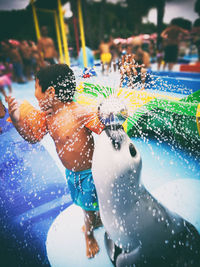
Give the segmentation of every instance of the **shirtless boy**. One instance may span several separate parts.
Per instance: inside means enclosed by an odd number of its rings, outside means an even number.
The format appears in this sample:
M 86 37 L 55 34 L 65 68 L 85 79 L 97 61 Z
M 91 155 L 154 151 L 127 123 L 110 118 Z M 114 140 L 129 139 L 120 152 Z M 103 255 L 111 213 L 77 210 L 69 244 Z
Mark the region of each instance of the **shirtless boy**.
M 55 60 L 56 57 L 58 60 L 58 55 L 56 50 L 55 47 L 54 42 L 52 38 L 48 37 L 48 28 L 45 26 L 44 25 L 41 29 L 41 33 L 42 37 L 38 40 L 38 49 L 40 57 L 40 62 L 41 60 L 43 67 L 45 64 L 45 62 L 51 65 L 56 63 Z
M 94 257 L 99 250 L 98 244 L 94 237 L 93 230 L 101 224 L 97 197 L 91 171 L 91 165 L 94 146 L 94 142 L 92 132 L 100 133 L 104 126 L 100 123 L 91 125 L 91 121 L 96 116 L 92 112 L 73 101 L 73 97 L 76 87 L 75 77 L 72 70 L 66 64 L 58 64 L 44 67 L 36 74 L 35 89 L 35 96 L 37 99 L 41 110 L 40 117 L 44 115 L 45 128 L 43 124 L 42 130 L 37 135 L 33 135 L 31 129 L 27 125 L 32 122 L 29 117 L 28 121 L 21 116 L 20 110 L 16 101 L 12 96 L 7 98 L 10 116 L 14 125 L 22 137 L 29 142 L 34 143 L 39 142 L 48 131 L 53 140 L 59 157 L 66 169 L 66 176 L 73 201 L 83 209 L 84 213 L 85 226 L 83 228 L 85 233 L 86 247 L 86 254 L 88 258 Z

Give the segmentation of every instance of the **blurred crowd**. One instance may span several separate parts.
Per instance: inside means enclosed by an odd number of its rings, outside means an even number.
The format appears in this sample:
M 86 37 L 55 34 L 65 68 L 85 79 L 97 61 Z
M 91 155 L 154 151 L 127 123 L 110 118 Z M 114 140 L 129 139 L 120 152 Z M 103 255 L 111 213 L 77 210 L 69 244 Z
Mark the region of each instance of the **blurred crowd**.
M 176 19 L 174 19 L 166 29 L 161 33 L 161 36 L 158 41 L 157 34 L 141 34 L 137 36 L 133 36 L 126 39 L 119 38 L 107 40 L 105 39 L 101 41 L 100 47 L 100 51 L 102 54 L 106 53 L 110 53 L 112 57 L 107 56 L 106 59 L 104 55 L 101 59 L 101 62 L 104 63 L 110 62 L 110 64 L 115 66 L 116 62 L 120 62 L 122 55 L 126 53 L 130 54 L 135 54 L 135 59 L 139 65 L 143 64 L 150 68 L 150 63 L 157 63 L 157 69 L 160 70 L 162 66 L 163 70 L 167 69 L 171 71 L 176 63 L 189 63 L 190 59 L 194 58 L 198 61 L 200 61 L 200 19 L 196 20 L 193 27 L 190 31 L 184 29 L 176 24 Z
M 0 43 L 0 61 L 1 71 L 5 74 L 12 76 L 12 80 L 19 83 L 23 83 L 27 81 L 32 80 L 34 72 L 38 69 L 40 65 L 40 61 L 38 49 L 36 44 L 32 41 L 22 40 L 23 41 L 11 40 L 5 40 Z
M 48 37 L 48 30 L 46 26 L 41 27 L 41 36 L 37 44 L 31 40 L 21 40 L 21 41 L 9 39 L 10 40 L 4 40 L 0 42 L 0 91 L 6 99 L 6 93 L 5 88 L 7 87 L 10 93 L 12 92 L 11 81 L 19 83 L 25 83 L 33 79 L 36 72 L 43 66 L 51 64 L 54 64 L 58 62 L 58 55 L 52 38 Z
M 3 40 L 0 44 L 0 91 L 6 98 L 6 93 L 5 88 L 7 87 L 10 94 L 12 91 L 12 81 L 19 83 L 24 83 L 33 79 L 34 73 L 40 68 L 41 64 L 38 48 L 34 41 L 30 41 L 24 40 L 20 41 L 14 40 Z
M 138 81 L 138 76 L 140 81 L 144 84 L 146 71 L 151 65 L 151 63 L 157 63 L 157 70 L 164 69 L 172 70 L 174 65 L 178 62 L 178 58 L 188 55 L 197 54 L 200 61 L 200 19 L 197 19 L 195 22 L 191 31 L 187 31 L 179 26 L 172 20 L 170 25 L 161 33 L 160 41 L 158 42 L 156 34 L 149 35 L 147 34 L 142 34 L 138 36 L 133 36 L 127 39 L 118 38 L 116 39 L 105 35 L 100 44 L 97 50 L 93 51 L 87 46 L 86 49 L 89 67 L 94 66 L 94 58 L 100 58 L 102 69 L 102 74 L 107 75 L 112 71 L 121 73 L 121 86 L 125 83 L 130 85 Z M 31 40 L 4 40 L 0 42 L 0 92 L 6 97 L 5 86 L 12 93 L 11 82 L 24 83 L 34 78 L 34 73 L 42 67 L 48 64 L 53 64 L 59 62 L 59 57 L 55 47 L 53 39 L 48 36 L 48 30 L 46 26 L 41 27 L 41 36 L 37 44 Z M 79 54 L 78 61 L 80 67 L 84 67 L 83 62 L 83 51 L 81 50 Z M 128 78 L 137 76 L 131 80 Z

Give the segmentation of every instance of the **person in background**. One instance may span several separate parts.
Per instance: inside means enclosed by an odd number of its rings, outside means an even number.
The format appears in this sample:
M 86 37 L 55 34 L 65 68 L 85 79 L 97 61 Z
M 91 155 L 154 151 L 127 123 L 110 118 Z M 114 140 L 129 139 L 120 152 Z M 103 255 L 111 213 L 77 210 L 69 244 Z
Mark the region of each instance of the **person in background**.
M 132 52 L 131 46 L 128 46 L 126 52 L 123 53 L 120 64 L 120 87 L 124 87 L 133 88 L 134 86 L 133 80 L 135 75 L 137 75 L 137 72 L 135 68 L 135 64 L 134 55 Z
M 139 65 L 143 65 L 144 69 L 145 67 L 146 69 L 150 67 L 150 57 L 149 53 L 143 50 L 142 48 L 142 44 L 140 45 L 134 46 L 133 48 L 134 54 L 134 58 L 137 64 Z
M 196 19 L 193 25 L 192 32 L 191 30 L 192 41 L 195 46 L 196 46 L 198 55 L 198 61 L 200 61 L 200 18 Z
M 119 49 L 119 43 L 118 45 L 116 44 L 115 43 L 112 37 L 110 39 L 110 51 L 112 56 L 111 63 L 113 67 L 113 71 L 116 72 L 117 68 L 119 68 L 119 60 L 121 56 Z
M 129 44 L 128 44 L 126 48 L 126 52 L 122 57 L 120 72 L 121 74 L 121 81 L 120 86 L 124 87 L 124 85 L 129 87 L 134 88 L 136 84 L 141 83 L 142 87 L 141 86 L 141 90 L 143 90 L 145 86 L 146 74 L 147 70 L 145 69 L 150 66 L 150 58 L 148 53 L 142 49 L 141 45 L 137 45 L 133 47 L 133 45 Z M 132 52 L 134 51 L 135 53 Z
M 13 81 L 16 81 L 18 83 L 25 83 L 23 69 L 23 63 L 21 55 L 19 51 L 19 42 L 14 40 L 10 40 L 9 43 L 10 46 L 9 55 L 10 60 L 13 65 Z
M 10 49 L 10 45 L 8 40 L 4 40 L 0 42 L 0 63 L 1 61 L 4 65 L 6 63 L 10 63 L 10 54 L 9 56 Z
M 40 67 L 41 67 L 42 63 L 40 60 L 40 56 L 39 53 L 38 48 L 34 41 L 29 40 L 28 42 L 31 50 L 31 54 L 32 68 L 33 73 L 37 73 L 35 72 L 39 71 Z
M 26 40 L 24 40 L 20 42 L 19 48 L 23 63 L 24 74 L 27 80 L 31 80 L 33 79 L 32 76 L 32 62 L 31 55 L 32 57 L 31 52 L 32 54 L 31 48 Z
M 150 66 L 150 57 L 149 53 L 143 50 L 142 48 L 142 44 L 140 45 L 138 45 L 133 48 L 134 52 L 134 59 L 136 64 L 135 68 L 137 72 L 137 73 L 135 76 L 135 78 L 134 83 L 139 82 L 143 83 L 142 84 L 142 88 L 141 89 L 142 91 L 145 87 L 146 76 L 147 72 L 147 68 L 151 67 Z
M 169 26 L 161 33 L 161 37 L 163 38 L 165 43 L 164 54 L 164 62 L 165 60 L 164 69 L 168 63 L 168 70 L 171 71 L 176 63 L 177 63 L 178 55 L 179 42 L 181 34 L 185 34 L 184 35 L 188 34 L 188 31 L 176 25 L 176 19 L 172 20 Z
M 41 37 L 38 41 L 38 48 L 40 59 L 41 63 L 42 61 L 42 66 L 55 64 L 57 63 L 56 60 L 58 61 L 58 54 L 56 50 L 54 42 L 52 38 L 48 37 L 48 29 L 46 26 L 42 26 L 41 29 Z
M 105 35 L 99 46 L 100 56 L 102 67 L 102 74 L 104 74 L 104 72 L 107 76 L 108 74 L 110 69 L 112 57 L 110 50 L 111 42 L 109 40 L 107 35 Z M 105 65 L 106 67 L 106 74 L 105 71 Z

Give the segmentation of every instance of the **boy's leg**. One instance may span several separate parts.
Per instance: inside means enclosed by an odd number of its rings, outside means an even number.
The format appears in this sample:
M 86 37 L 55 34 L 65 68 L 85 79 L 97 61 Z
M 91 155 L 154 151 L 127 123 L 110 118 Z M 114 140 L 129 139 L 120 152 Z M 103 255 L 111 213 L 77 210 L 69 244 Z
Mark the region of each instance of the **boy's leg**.
M 86 249 L 86 255 L 88 258 L 92 258 L 93 257 L 98 253 L 99 249 L 98 243 L 94 237 L 94 229 L 102 225 L 99 213 L 98 211 L 89 211 L 83 210 L 84 212 L 85 231 Z

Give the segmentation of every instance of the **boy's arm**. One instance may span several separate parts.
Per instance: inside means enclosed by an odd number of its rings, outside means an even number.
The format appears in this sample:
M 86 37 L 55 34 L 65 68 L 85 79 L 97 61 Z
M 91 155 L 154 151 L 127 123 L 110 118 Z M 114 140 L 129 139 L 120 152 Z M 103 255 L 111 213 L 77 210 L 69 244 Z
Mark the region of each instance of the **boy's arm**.
M 180 32 L 184 34 L 184 35 L 188 35 L 189 33 L 189 31 L 184 29 L 181 27 L 179 27 Z
M 161 33 L 161 37 L 165 39 L 166 37 L 167 39 L 168 30 L 169 32 L 169 27 L 168 27 Z
M 27 141 L 31 143 L 35 143 L 40 141 L 47 132 L 46 121 L 46 119 L 45 114 L 35 109 L 26 101 L 19 106 L 15 98 L 11 97 L 7 97 L 8 106 L 8 110 L 10 115 L 10 117 L 15 127 L 21 136 Z
M 99 119 L 97 111 L 93 111 L 87 115 L 85 127 L 92 131 L 93 132 L 99 135 L 100 133 L 101 135 L 101 133 L 105 127 L 105 126 Z

